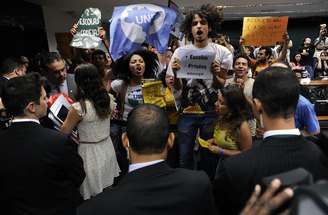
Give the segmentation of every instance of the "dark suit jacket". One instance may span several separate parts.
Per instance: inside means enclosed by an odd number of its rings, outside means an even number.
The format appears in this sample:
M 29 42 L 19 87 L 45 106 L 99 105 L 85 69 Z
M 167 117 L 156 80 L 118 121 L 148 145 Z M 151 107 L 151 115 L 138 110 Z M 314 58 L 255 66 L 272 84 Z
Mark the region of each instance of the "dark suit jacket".
M 327 165 L 327 160 L 320 151 L 318 147 L 311 142 L 307 142 L 303 136 L 282 135 L 268 137 L 258 146 L 251 149 L 240 154 L 226 159 L 218 165 L 217 177 L 214 183 L 215 196 L 220 214 L 237 214 L 244 206 L 253 191 L 256 184 L 260 184 L 263 177 L 270 176 L 301 167 L 312 173 L 314 180 L 322 179 L 327 177 L 328 170 Z
M 55 131 L 43 128 L 42 126 L 34 122 L 18 122 L 13 124 L 7 129 L 0 132 L 1 147 L 0 166 L 0 190 L 2 200 L 0 202 L 1 206 L 0 209 L 2 214 L 10 215 L 11 214 L 19 215 L 23 214 L 44 215 L 67 215 L 76 214 L 76 208 L 82 199 L 79 192 L 79 186 L 83 181 L 85 176 L 82 159 L 77 152 L 77 146 L 66 137 Z
M 68 73 L 66 78 L 68 90 L 68 96 L 75 101 L 76 101 L 77 97 L 77 87 L 74 78 L 74 74 L 70 74 Z M 44 89 L 45 87 L 46 92 L 48 97 L 54 94 L 59 93 L 60 93 L 59 88 L 59 87 L 54 85 L 49 81 L 46 78 Z M 41 118 L 40 121 L 41 125 L 46 128 L 55 129 L 55 125 L 54 123 L 48 116 L 49 111 L 50 111 L 48 107 L 48 112 L 46 116 Z
M 77 98 L 77 87 L 75 82 L 75 78 L 74 74 L 69 74 L 68 72 L 66 79 L 67 82 L 68 96 L 75 101 Z M 50 81 L 46 80 L 45 85 L 45 89 L 47 93 L 48 96 L 53 94 L 55 93 L 59 93 L 59 87 L 51 83 Z
M 106 215 L 110 214 L 121 215 L 169 215 L 177 215 L 216 214 L 216 212 L 211 191 L 211 185 L 208 178 L 204 172 L 199 172 L 183 169 L 172 169 L 164 162 L 159 163 L 133 171 L 124 176 L 117 186 L 100 194 L 94 198 L 81 205 L 78 210 L 79 215 Z
M 1 98 L 6 84 L 8 81 L 8 79 L 2 76 L 0 76 L 0 96 Z

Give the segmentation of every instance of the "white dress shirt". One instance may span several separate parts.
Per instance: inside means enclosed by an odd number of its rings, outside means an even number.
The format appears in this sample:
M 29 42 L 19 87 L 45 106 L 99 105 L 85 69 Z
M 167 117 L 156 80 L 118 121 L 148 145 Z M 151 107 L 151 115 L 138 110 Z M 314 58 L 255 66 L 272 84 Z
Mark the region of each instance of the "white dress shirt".
M 302 134 L 300 133 L 299 129 L 295 128 L 295 129 L 278 130 L 271 130 L 264 132 L 263 136 L 263 140 L 264 139 L 271 136 L 284 135 L 295 135 L 297 136 Z
M 69 95 L 68 92 L 69 94 L 68 90 L 68 86 L 66 78 L 65 80 L 61 85 L 60 83 L 59 88 L 60 92 L 65 93 L 63 94 Z
M 12 123 L 23 122 L 34 122 L 40 124 L 39 120 L 30 118 L 25 118 L 23 119 L 14 119 L 13 118 Z
M 136 163 L 129 165 L 129 172 L 131 172 L 144 167 L 156 164 L 165 160 L 161 159 L 160 160 L 156 160 L 148 162 Z

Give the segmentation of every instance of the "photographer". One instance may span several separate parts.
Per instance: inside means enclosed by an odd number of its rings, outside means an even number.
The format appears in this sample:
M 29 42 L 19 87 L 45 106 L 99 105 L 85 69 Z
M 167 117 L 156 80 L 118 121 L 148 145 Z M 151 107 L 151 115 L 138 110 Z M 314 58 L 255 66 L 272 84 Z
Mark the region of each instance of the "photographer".
M 320 27 L 319 37 L 315 39 L 314 44 L 315 50 L 314 57 L 320 58 L 319 57 L 322 51 L 328 49 L 328 44 L 327 29 L 326 24 L 321 24 Z
M 326 51 L 322 51 L 317 59 L 317 62 L 315 66 L 315 76 L 317 77 L 328 76 L 328 52 Z

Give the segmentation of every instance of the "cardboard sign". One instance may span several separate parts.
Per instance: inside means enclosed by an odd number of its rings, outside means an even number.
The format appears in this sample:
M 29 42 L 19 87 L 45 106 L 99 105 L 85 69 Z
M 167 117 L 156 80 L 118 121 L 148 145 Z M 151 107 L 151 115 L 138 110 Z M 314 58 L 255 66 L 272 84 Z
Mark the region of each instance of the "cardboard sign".
M 101 41 L 101 38 L 99 38 L 99 34 L 98 29 L 100 27 L 101 21 L 101 13 L 99 9 L 97 8 L 86 8 L 77 23 L 78 29 L 77 33 L 74 36 L 70 44 L 72 47 L 89 49 L 90 48 L 94 48 L 98 47 Z
M 283 35 L 287 30 L 288 18 L 286 15 L 281 17 L 244 17 L 243 24 L 243 29 L 242 36 L 245 40 L 244 45 L 263 46 L 267 46 L 276 45 L 276 42 L 280 42 L 283 41 Z
M 181 69 L 177 72 L 177 77 L 180 78 L 201 79 L 212 79 L 213 77 L 211 70 L 211 66 L 215 58 L 215 53 L 213 52 L 196 50 L 192 49 L 187 49 L 181 48 L 179 53 L 178 53 L 181 65 Z

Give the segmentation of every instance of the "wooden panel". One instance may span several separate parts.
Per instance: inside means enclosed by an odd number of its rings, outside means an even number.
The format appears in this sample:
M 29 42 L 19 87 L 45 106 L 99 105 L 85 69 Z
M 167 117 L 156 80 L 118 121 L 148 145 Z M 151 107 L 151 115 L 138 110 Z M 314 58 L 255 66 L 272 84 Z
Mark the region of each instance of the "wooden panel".
M 318 120 L 321 121 L 328 121 L 328 116 L 317 116 Z
M 311 80 L 309 84 L 301 84 L 304 86 L 325 86 L 325 84 L 328 88 L 328 80 Z

